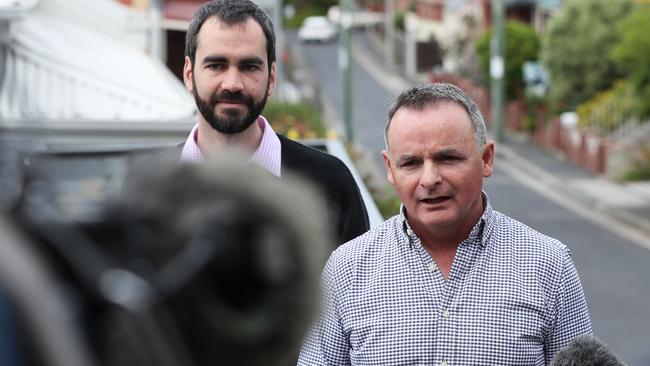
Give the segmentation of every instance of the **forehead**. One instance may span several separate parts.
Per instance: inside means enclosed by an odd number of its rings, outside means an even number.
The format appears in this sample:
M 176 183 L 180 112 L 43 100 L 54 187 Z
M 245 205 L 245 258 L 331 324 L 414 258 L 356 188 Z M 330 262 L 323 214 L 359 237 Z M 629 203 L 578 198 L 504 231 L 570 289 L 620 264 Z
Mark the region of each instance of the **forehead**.
M 426 105 L 421 108 L 407 107 L 400 107 L 393 116 L 387 135 L 389 143 L 392 147 L 397 144 L 424 143 L 428 144 L 451 145 L 468 141 L 474 141 L 474 130 L 469 115 L 463 106 L 451 101 L 442 101 Z
M 254 18 L 250 17 L 241 22 L 230 24 L 224 23 L 217 16 L 212 16 L 205 21 L 199 30 L 197 37 L 197 54 L 201 53 L 206 54 L 218 52 L 221 53 L 233 52 L 231 53 L 243 52 L 266 55 L 266 38 L 263 30 L 261 26 Z

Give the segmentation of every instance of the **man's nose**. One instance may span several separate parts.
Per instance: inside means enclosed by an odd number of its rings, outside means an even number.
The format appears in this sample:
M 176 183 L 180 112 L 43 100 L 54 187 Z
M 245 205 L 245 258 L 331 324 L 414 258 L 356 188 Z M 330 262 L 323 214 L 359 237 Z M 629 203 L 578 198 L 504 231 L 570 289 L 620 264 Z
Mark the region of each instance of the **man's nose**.
M 231 68 L 223 75 L 222 86 L 221 84 L 222 89 L 227 90 L 233 92 L 239 91 L 243 89 L 243 84 L 240 72 L 235 68 Z
M 425 161 L 422 167 L 422 171 L 420 179 L 420 183 L 422 187 L 427 188 L 433 188 L 441 182 L 442 180 L 440 173 L 439 167 L 431 161 Z

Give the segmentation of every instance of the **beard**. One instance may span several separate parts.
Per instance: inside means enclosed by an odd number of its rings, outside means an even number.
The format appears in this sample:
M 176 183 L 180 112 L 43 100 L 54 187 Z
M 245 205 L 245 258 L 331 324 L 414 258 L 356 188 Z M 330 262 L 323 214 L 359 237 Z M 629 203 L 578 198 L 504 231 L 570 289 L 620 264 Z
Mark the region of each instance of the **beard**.
M 265 106 L 268 95 L 265 93 L 262 99 L 256 102 L 251 96 L 245 95 L 242 91 L 232 92 L 225 90 L 220 93 L 212 95 L 209 100 L 205 100 L 200 97 L 195 86 L 193 92 L 194 98 L 198 109 L 205 120 L 212 128 L 221 133 L 226 134 L 238 134 L 245 130 L 258 118 Z M 215 108 L 218 103 L 225 103 L 223 102 L 236 103 L 240 103 L 245 106 L 246 111 L 236 108 L 225 109 L 223 112 L 225 116 L 218 116 Z M 268 81 L 267 86 L 266 90 L 268 90 Z

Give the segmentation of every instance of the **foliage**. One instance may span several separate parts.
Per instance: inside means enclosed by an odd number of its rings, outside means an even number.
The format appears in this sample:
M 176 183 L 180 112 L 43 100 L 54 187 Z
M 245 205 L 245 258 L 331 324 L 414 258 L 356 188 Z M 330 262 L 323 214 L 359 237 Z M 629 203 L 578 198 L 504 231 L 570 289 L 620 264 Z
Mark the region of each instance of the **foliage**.
M 268 120 L 275 132 L 285 135 L 289 138 L 293 139 L 316 138 L 325 138 L 325 129 L 322 123 L 319 111 L 307 103 L 290 103 L 273 100 L 269 100 L 265 108 L 262 113 Z
M 526 95 L 525 102 L 527 110 L 527 113 L 522 122 L 522 124 L 526 131 L 533 133 L 537 128 L 537 123 L 539 120 L 543 121 L 546 114 L 546 98 L 541 96 L 531 95 Z
M 395 191 L 394 187 L 391 185 L 386 185 L 384 192 L 382 194 L 376 195 L 375 200 L 380 211 L 383 217 L 387 219 L 399 213 L 399 210 L 401 206 L 401 202 Z
M 311 5 L 307 5 L 297 10 L 293 16 L 288 18 L 286 16 L 284 19 L 283 25 L 285 29 L 296 29 L 300 27 L 304 21 L 305 18 L 309 16 L 321 15 L 325 15 L 327 12 L 327 8 L 322 8 L 318 6 Z
M 632 10 L 632 0 L 567 0 L 559 13 L 550 20 L 547 31 L 542 40 L 541 60 L 550 74 L 551 84 L 550 94 L 552 98 L 563 101 L 566 108 L 573 108 L 592 97 L 597 93 L 611 87 L 614 81 L 620 78 L 614 63 L 608 56 L 611 50 L 619 41 L 619 33 L 614 25 L 624 18 Z
M 283 2 L 284 6 L 290 5 L 294 7 L 295 11 L 292 17 L 284 17 L 283 23 L 284 29 L 296 29 L 300 27 L 307 16 L 326 15 L 330 7 L 338 4 L 338 0 L 284 0 Z
M 393 23 L 394 21 L 394 27 L 399 30 L 404 31 L 405 31 L 406 12 L 404 11 L 399 11 L 394 14 Z
M 348 153 L 354 162 L 358 172 L 362 178 L 365 185 L 372 197 L 383 218 L 387 219 L 398 213 L 401 203 L 393 186 L 387 182 L 383 169 L 376 170 L 375 163 L 366 150 L 361 145 L 347 145 Z
M 635 98 L 634 91 L 626 81 L 617 81 L 612 88 L 597 94 L 592 98 L 577 107 L 577 112 L 579 116 L 579 126 L 586 127 L 598 132 L 602 135 L 612 130 L 632 117 Z
M 622 179 L 625 181 L 631 181 L 650 180 L 650 145 L 645 145 L 647 146 L 640 148 L 639 155 L 632 164 L 632 168 L 623 175 Z
M 308 9 L 312 9 L 317 10 L 321 14 L 325 14 L 330 7 L 333 6 L 338 5 L 339 1 L 337 0 L 284 0 L 283 3 L 285 6 L 290 4 L 294 6 L 297 12 L 302 12 Z
M 620 23 L 619 29 L 621 37 L 620 41 L 613 49 L 611 53 L 612 58 L 618 67 L 625 72 L 636 91 L 637 96 L 635 103 L 636 112 L 642 117 L 650 116 L 650 5 L 639 5 L 632 13 Z
M 516 99 L 523 89 L 522 65 L 527 61 L 535 60 L 539 51 L 540 43 L 539 39 L 533 29 L 529 26 L 518 21 L 508 20 L 505 25 L 505 47 L 504 51 L 505 69 L 505 82 L 506 98 L 510 101 Z M 492 30 L 490 29 L 480 37 L 476 44 L 476 49 L 487 85 L 490 83 L 489 73 L 490 61 L 490 42 L 492 35 Z

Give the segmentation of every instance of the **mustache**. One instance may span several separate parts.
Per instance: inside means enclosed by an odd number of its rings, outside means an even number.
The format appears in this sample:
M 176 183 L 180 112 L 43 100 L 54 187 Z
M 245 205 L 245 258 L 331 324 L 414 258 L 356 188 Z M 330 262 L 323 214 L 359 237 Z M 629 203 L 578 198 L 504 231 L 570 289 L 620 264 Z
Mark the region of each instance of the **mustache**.
M 209 102 L 212 107 L 219 103 L 237 103 L 250 104 L 253 102 L 252 97 L 246 96 L 242 91 L 232 92 L 225 90 L 220 93 L 215 94 L 210 98 Z

